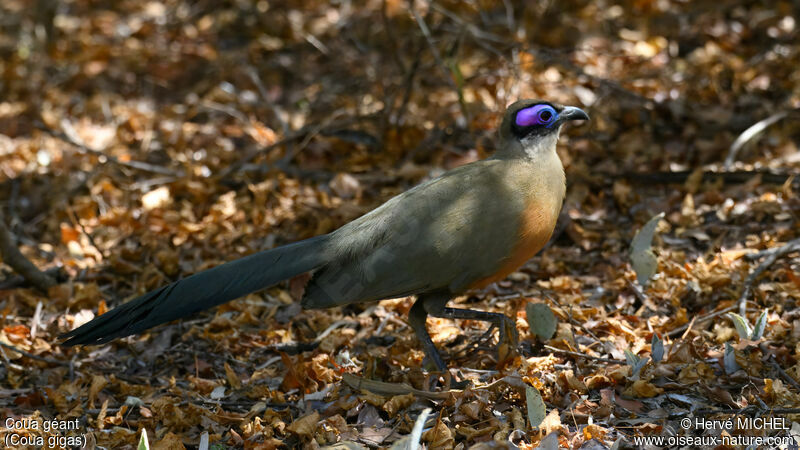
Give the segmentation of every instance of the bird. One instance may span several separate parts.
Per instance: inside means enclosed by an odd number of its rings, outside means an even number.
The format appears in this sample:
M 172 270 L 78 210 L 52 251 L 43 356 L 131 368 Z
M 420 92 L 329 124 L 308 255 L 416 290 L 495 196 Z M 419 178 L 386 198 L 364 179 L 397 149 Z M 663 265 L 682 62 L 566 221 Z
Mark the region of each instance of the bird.
M 135 298 L 60 336 L 63 345 L 99 345 L 205 310 L 304 273 L 312 273 L 300 303 L 304 309 L 326 308 L 416 295 L 407 318 L 427 357 L 441 373 L 448 369 L 426 328 L 427 316 L 485 321 L 498 328 L 502 343 L 504 330 L 517 330 L 508 317 L 501 313 L 446 307 L 452 298 L 499 281 L 533 257 L 551 238 L 566 192 L 565 172 L 555 146 L 564 123 L 590 118 L 581 108 L 525 98 L 507 106 L 498 131 L 497 149 L 491 156 L 448 171 L 386 201 L 381 206 L 329 233 L 256 253 L 189 276 Z

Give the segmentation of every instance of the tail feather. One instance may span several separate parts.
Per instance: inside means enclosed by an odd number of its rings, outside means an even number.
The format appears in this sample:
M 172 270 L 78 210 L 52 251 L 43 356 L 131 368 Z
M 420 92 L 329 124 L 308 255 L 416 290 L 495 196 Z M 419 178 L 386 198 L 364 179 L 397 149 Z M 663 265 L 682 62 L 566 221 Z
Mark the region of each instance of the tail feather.
M 296 275 L 318 268 L 326 263 L 324 244 L 328 237 L 324 235 L 250 255 L 195 274 L 145 294 L 124 304 L 61 336 L 65 345 L 103 344 L 117 338 L 139 333 L 157 325 L 190 315 L 267 287 Z

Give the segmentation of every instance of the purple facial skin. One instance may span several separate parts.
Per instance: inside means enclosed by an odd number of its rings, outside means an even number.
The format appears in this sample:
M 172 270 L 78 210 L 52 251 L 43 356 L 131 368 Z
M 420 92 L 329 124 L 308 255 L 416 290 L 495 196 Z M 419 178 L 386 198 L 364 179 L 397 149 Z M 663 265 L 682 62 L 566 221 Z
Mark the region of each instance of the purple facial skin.
M 543 105 L 538 105 L 519 111 L 516 117 L 516 124 L 519 126 L 547 125 L 553 123 L 557 117 L 557 114 L 554 108 L 548 105 L 541 104 Z M 550 113 L 549 118 L 548 116 L 546 121 L 542 116 L 545 111 Z

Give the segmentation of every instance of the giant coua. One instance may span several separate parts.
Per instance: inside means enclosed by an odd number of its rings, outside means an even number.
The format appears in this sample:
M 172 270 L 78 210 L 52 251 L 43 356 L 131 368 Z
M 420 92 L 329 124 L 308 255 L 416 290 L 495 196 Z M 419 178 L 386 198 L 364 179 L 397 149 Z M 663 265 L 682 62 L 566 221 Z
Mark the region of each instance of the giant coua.
M 313 273 L 302 300 L 303 308 L 324 308 L 415 295 L 417 299 L 409 313 L 409 322 L 429 357 L 442 372 L 446 367 L 426 329 L 426 316 L 488 321 L 502 331 L 514 326 L 503 314 L 445 307 L 450 298 L 502 279 L 538 252 L 552 235 L 565 193 L 565 174 L 555 148 L 562 125 L 570 120 L 588 120 L 588 115 L 580 109 L 542 101 L 522 100 L 509 106 L 500 125 L 498 149 L 492 157 L 459 167 L 393 198 L 374 210 L 328 234 L 253 254 L 196 274 L 145 294 L 114 309 L 63 335 L 68 345 L 105 343 L 116 338 L 136 334 L 159 324 L 181 318 L 270 286 L 304 272 Z

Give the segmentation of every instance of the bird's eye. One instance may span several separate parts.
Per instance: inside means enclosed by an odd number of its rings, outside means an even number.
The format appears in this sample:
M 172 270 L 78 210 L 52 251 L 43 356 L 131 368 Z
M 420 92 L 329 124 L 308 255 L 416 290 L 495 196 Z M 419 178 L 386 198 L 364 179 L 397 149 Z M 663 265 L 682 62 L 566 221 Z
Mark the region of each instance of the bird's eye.
M 557 116 L 555 109 L 551 106 L 546 104 L 541 104 L 520 110 L 517 114 L 515 122 L 519 126 L 547 126 L 553 123 Z

